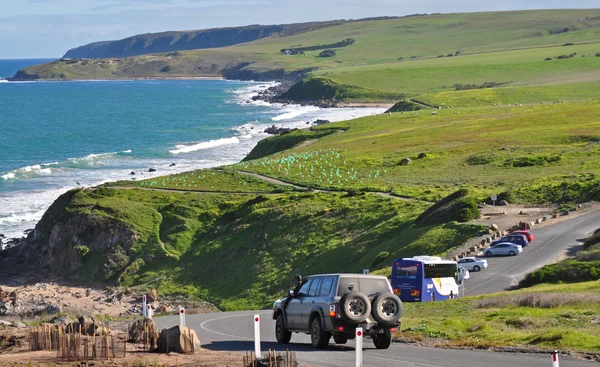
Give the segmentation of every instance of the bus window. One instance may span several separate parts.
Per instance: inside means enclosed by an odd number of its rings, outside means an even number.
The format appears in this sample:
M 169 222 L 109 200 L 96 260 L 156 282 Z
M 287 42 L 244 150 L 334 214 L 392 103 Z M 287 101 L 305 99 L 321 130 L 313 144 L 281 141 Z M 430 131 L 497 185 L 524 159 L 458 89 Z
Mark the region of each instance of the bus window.
M 457 264 L 437 264 L 424 264 L 424 278 L 454 278 L 457 272 Z

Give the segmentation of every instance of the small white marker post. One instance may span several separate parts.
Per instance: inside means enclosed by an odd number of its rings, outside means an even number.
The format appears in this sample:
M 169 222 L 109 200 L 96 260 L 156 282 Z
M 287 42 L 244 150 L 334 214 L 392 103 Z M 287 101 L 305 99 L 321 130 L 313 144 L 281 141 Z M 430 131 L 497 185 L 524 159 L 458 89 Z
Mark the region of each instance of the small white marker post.
M 184 307 L 180 306 L 179 307 L 180 325 L 181 326 L 185 327 L 185 311 Z
M 142 312 L 143 317 L 147 317 L 146 308 L 147 310 L 147 300 L 146 295 L 143 295 L 143 299 Z
M 258 314 L 254 315 L 254 322 L 255 342 L 255 352 L 256 358 L 261 358 L 260 337 L 260 318 Z
M 152 308 L 150 304 L 147 304 L 146 313 L 146 317 L 150 319 L 152 319 Z
M 363 356 L 363 328 L 359 327 L 360 328 L 356 328 L 356 367 L 362 367 Z
M 370 270 L 368 269 L 363 269 L 363 274 L 365 274 L 365 275 L 370 273 Z
M 552 355 L 552 367 L 559 367 L 558 353 L 559 352 L 555 350 L 551 355 Z

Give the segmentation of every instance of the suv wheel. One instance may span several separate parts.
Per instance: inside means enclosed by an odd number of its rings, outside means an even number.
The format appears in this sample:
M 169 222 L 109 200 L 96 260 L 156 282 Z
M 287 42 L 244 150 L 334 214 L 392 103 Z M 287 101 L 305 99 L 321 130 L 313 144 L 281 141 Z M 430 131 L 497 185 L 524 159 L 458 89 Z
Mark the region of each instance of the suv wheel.
M 372 308 L 370 300 L 365 294 L 358 292 L 349 292 L 342 296 L 339 302 L 340 306 L 340 314 L 345 321 L 352 324 L 358 324 L 364 322 L 371 313 Z
M 284 344 L 288 344 L 291 340 L 292 332 L 291 332 L 285 328 L 285 326 L 282 314 L 279 314 L 276 321 L 275 329 L 276 339 L 278 343 Z
M 373 334 L 372 339 L 374 344 L 377 349 L 387 349 L 390 347 L 392 340 L 392 335 L 390 330 L 386 329 L 383 333 Z
M 477 265 L 476 264 L 473 268 L 473 271 L 477 272 L 480 271 L 480 267 Z
M 315 317 L 312 322 L 311 327 L 311 342 L 313 347 L 319 349 L 325 349 L 328 345 L 331 334 L 323 329 L 321 323 L 320 317 Z
M 388 325 L 396 323 L 400 318 L 402 314 L 402 304 L 399 298 L 393 293 L 387 292 L 388 293 L 383 293 L 375 297 L 372 304 L 372 314 L 374 319 L 379 323 L 384 325 Z
M 346 344 L 348 340 L 348 337 L 341 335 L 335 335 L 334 334 L 333 339 L 336 344 Z

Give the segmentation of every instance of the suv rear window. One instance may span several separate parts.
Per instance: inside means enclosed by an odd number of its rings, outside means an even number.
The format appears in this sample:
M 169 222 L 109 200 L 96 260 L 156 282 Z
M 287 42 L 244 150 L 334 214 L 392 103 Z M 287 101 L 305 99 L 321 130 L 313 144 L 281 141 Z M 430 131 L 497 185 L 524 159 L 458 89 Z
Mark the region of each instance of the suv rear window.
M 327 296 L 330 294 L 332 286 L 334 282 L 334 278 L 332 277 L 325 277 L 327 278 L 323 278 L 320 291 L 319 296 Z
M 361 292 L 367 295 L 383 292 L 390 292 L 389 283 L 386 279 L 378 278 L 369 278 L 347 277 L 340 277 L 338 287 L 338 295 L 341 296 L 351 291 L 348 288 L 350 284 L 354 284 L 353 291 Z

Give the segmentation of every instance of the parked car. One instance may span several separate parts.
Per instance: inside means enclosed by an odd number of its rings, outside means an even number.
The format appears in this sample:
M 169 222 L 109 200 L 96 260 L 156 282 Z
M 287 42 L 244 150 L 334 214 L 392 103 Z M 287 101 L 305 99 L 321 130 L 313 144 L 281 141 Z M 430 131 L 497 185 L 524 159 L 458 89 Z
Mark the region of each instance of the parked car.
M 528 241 L 529 242 L 533 242 L 535 237 L 534 236 L 530 231 L 524 230 L 518 230 L 511 233 L 512 234 L 521 234 L 525 235 Z
M 284 344 L 289 343 L 293 332 L 310 334 L 313 347 L 320 349 L 326 348 L 331 337 L 338 344 L 344 344 L 355 337 L 355 328 L 362 327 L 365 336 L 370 336 L 377 349 L 387 349 L 391 345 L 392 333 L 399 329 L 403 306 L 401 300 L 394 294 L 387 278 L 383 276 L 360 274 L 326 274 L 297 279 L 296 289 L 290 290 L 288 297 L 274 302 L 272 318 L 276 320 L 275 331 L 277 342 Z
M 488 265 L 487 260 L 478 258 L 476 257 L 466 257 L 461 259 L 457 262 L 458 266 L 466 268 L 469 271 L 476 271 L 476 272 L 481 270 L 487 268 Z
M 527 246 L 529 242 L 527 239 L 526 235 L 522 234 L 511 234 L 506 236 L 492 242 L 491 243 L 492 247 L 500 243 L 508 242 L 516 244 L 525 247 Z
M 523 250 L 521 245 L 513 244 L 515 243 L 504 242 L 488 248 L 483 251 L 484 255 L 488 257 L 498 255 L 505 255 L 514 256 L 520 254 Z

